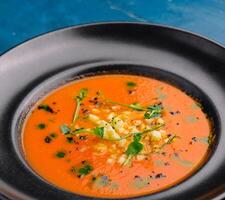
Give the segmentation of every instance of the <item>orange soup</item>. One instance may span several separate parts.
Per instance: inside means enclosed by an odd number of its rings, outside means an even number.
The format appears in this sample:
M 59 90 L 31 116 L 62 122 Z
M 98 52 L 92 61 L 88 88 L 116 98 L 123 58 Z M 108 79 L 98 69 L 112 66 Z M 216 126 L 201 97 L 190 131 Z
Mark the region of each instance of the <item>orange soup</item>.
M 154 193 L 170 187 L 182 181 L 201 165 L 205 159 L 212 141 L 211 126 L 199 103 L 183 92 L 172 85 L 147 77 L 131 75 L 99 75 L 75 81 L 55 90 L 38 102 L 28 116 L 24 124 L 23 133 L 23 145 L 25 157 L 30 166 L 43 178 L 57 187 L 79 194 L 96 197 L 112 198 L 131 197 Z

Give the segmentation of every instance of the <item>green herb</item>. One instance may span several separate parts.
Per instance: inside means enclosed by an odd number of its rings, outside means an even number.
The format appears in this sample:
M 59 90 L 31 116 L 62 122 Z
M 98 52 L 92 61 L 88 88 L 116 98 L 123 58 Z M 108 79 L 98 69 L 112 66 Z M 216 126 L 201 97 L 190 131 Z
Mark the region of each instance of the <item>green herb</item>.
M 134 141 L 139 142 L 141 139 L 141 133 L 134 133 Z
M 89 164 L 88 163 L 85 159 L 84 161 L 80 162 L 82 163 L 82 167 L 78 168 L 79 167 L 73 167 L 71 168 L 71 172 L 76 173 L 79 178 L 81 178 L 83 176 L 87 175 L 92 171 L 93 171 L 94 168 Z
M 46 111 L 47 112 L 54 113 L 53 109 L 48 105 L 46 104 L 42 104 L 38 106 L 38 109 L 41 109 Z
M 82 100 L 87 96 L 88 92 L 88 89 L 86 88 L 82 88 L 79 92 L 78 96 L 74 97 L 76 98 L 76 100 L 80 101 L 84 101 Z
M 79 92 L 78 96 L 75 97 L 76 103 L 77 103 L 73 118 L 71 128 L 72 126 L 72 130 L 74 128 L 75 124 L 75 123 L 78 118 L 79 113 L 81 104 L 85 97 L 87 96 L 88 90 L 87 88 L 82 88 Z
M 85 165 L 85 166 L 79 169 L 78 172 L 79 175 L 86 175 L 90 173 L 93 169 L 94 168 L 90 165 Z
M 133 103 L 128 106 L 129 107 L 135 110 L 139 111 L 143 111 L 146 109 L 143 107 L 138 103 Z
M 130 108 L 134 110 L 141 111 L 147 111 L 148 109 L 142 106 L 137 102 L 130 104 L 125 104 L 117 102 L 112 101 L 108 99 L 107 98 L 106 102 L 114 104 L 119 105 Z
M 64 158 L 65 156 L 65 152 L 57 152 L 56 155 L 57 158 Z
M 70 129 L 67 125 L 63 124 L 65 125 L 61 125 L 60 128 L 61 132 L 65 135 L 66 135 L 70 133 Z
M 67 142 L 71 144 L 74 143 L 73 137 L 66 137 Z
M 56 138 L 57 136 L 57 134 L 55 133 L 50 133 L 50 137 L 52 138 Z
M 125 162 L 122 164 L 124 165 L 128 164 L 132 158 L 136 155 L 137 155 L 141 152 L 143 148 L 143 144 L 139 142 L 141 138 L 141 135 L 137 134 L 139 135 L 135 135 L 134 137 L 134 141 L 129 144 L 127 150 L 125 152 L 127 156 L 127 158 Z
M 163 107 L 160 103 L 159 105 L 155 105 L 147 107 L 147 111 L 145 112 L 144 117 L 146 119 L 148 119 L 156 117 L 160 117 L 163 110 Z
M 126 153 L 127 156 L 133 155 L 131 156 L 136 155 L 143 149 L 143 144 L 141 144 L 141 143 L 137 141 L 134 141 L 130 143 L 125 153 Z
M 146 130 L 142 132 L 136 133 L 131 134 L 133 135 L 133 142 L 131 142 L 128 146 L 127 150 L 125 152 L 127 156 L 127 158 L 125 162 L 122 164 L 124 165 L 128 164 L 134 156 L 138 155 L 142 150 L 143 148 L 143 144 L 141 143 L 140 142 L 142 135 L 143 135 L 154 130 L 156 130 L 165 125 L 163 124 L 156 126 Z M 173 141 L 171 141 L 169 139 L 168 143 Z
M 165 146 L 170 144 L 173 143 L 176 138 L 178 138 L 179 140 L 180 137 L 176 135 L 173 135 L 169 137 L 167 141 L 167 142 L 164 143 L 159 147 L 159 151 L 161 151 Z
M 127 84 L 128 87 L 135 87 L 136 85 L 136 83 L 131 81 L 128 81 Z
M 87 129 L 82 128 L 76 129 L 69 134 L 74 135 L 82 133 L 93 133 L 93 131 Z
M 46 128 L 46 124 L 42 123 L 40 123 L 40 125 L 39 123 L 37 127 L 40 129 L 45 129 Z
M 97 127 L 93 129 L 94 134 L 98 136 L 99 137 L 103 138 L 104 134 L 104 127 Z

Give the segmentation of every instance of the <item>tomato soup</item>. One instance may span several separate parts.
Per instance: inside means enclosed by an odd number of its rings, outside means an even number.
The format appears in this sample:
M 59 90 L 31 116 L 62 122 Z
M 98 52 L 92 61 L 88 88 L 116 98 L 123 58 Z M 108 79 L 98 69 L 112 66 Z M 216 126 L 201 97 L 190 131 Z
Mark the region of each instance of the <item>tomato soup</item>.
M 177 88 L 164 82 L 147 77 L 131 75 L 97 75 L 72 82 L 53 91 L 37 103 L 28 115 L 23 128 L 23 147 L 26 160 L 34 170 L 44 179 L 56 186 L 74 193 L 88 196 L 109 198 L 134 197 L 154 193 L 170 187 L 180 182 L 193 173 L 204 161 L 208 154 L 209 147 L 214 137 L 211 131 L 210 121 L 202 110 L 201 105 L 192 98 Z

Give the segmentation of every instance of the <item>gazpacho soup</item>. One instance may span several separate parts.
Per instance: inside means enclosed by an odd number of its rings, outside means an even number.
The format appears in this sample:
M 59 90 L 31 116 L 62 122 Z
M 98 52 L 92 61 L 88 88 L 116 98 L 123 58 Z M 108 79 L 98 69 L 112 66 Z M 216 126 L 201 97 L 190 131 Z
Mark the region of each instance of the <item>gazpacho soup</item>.
M 134 75 L 123 75 L 114 74 L 110 75 L 98 75 L 81 79 L 70 83 L 53 91 L 37 103 L 28 115 L 24 123 L 22 140 L 25 158 L 34 171 L 44 179 L 56 186 L 74 193 L 88 196 L 108 198 L 121 198 L 139 196 L 154 193 L 170 187 L 185 179 L 201 166 L 206 158 L 214 136 L 211 129 L 211 124 L 207 116 L 202 110 L 201 104 L 177 88 L 164 82 L 147 77 Z

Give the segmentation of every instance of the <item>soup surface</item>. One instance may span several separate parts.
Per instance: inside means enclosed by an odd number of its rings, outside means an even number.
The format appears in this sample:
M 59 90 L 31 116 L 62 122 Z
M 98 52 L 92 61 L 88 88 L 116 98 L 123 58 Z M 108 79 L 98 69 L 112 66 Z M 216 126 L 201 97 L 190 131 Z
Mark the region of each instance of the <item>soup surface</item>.
M 197 102 L 180 90 L 166 83 L 146 77 L 130 75 L 100 75 L 75 81 L 52 92 L 37 103 L 26 119 L 23 129 L 23 146 L 26 159 L 32 168 L 42 177 L 54 185 L 72 192 L 89 196 L 114 198 L 119 197 L 130 197 L 153 193 L 169 187 L 176 184 L 184 179 L 200 166 L 206 157 L 212 138 L 210 123 Z

